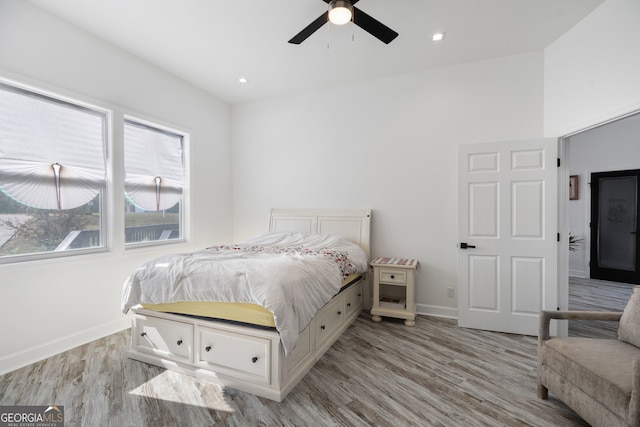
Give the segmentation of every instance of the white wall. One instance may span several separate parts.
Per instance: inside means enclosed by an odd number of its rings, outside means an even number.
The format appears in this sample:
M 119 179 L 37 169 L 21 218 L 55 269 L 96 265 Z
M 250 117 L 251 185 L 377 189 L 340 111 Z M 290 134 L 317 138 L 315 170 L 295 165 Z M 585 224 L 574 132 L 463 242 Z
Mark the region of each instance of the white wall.
M 545 50 L 545 68 L 544 77 L 545 87 L 544 120 L 545 136 L 556 137 L 566 135 L 625 114 L 640 109 L 640 0 L 608 0 Z
M 558 137 L 576 133 L 640 109 L 640 24 L 640 0 L 608 0 L 545 50 L 544 59 L 544 134 L 550 137 Z M 575 136 L 571 138 L 570 163 L 571 174 L 582 174 L 589 168 L 601 168 L 593 163 L 602 156 L 609 166 L 614 163 L 607 148 L 600 146 L 589 150 L 579 148 Z M 578 201 L 568 201 L 567 215 L 571 230 L 580 234 L 588 234 L 574 224 L 588 221 L 586 208 Z M 568 273 L 574 275 L 586 275 L 587 252 L 589 243 L 587 238 L 583 250 L 570 256 Z M 586 179 L 581 179 L 581 194 L 586 195 Z M 580 167 L 573 164 L 573 155 L 579 156 Z M 597 132 L 599 136 L 608 127 Z M 603 136 L 607 143 L 611 139 Z
M 117 237 L 111 253 L 58 260 L 0 266 L 0 373 L 129 326 L 128 319 L 119 312 L 121 285 L 127 274 L 144 260 L 164 251 L 183 251 L 263 232 L 270 207 L 365 207 L 373 209 L 373 254 L 418 258 L 424 266 L 418 275 L 417 301 L 421 312 L 456 316 L 456 299 L 446 298 L 446 287 L 456 286 L 457 198 L 457 148 L 458 144 L 565 135 L 640 107 L 640 3 L 636 0 L 609 0 L 543 53 L 525 54 L 404 75 L 237 106 L 233 108 L 155 68 L 19 0 L 0 0 L 0 75 L 111 108 L 117 120 L 124 112 L 159 121 L 191 133 L 192 230 L 192 242 L 154 250 L 124 251 Z M 114 196 L 115 215 L 111 219 L 114 228 L 122 227 L 122 200 Z M 114 140 L 115 157 L 122 156 L 120 136 Z M 116 162 L 114 180 L 121 180 L 121 162 Z
M 108 253 L 0 266 L 0 374 L 130 326 L 130 319 L 120 312 L 122 284 L 129 273 L 143 261 L 160 253 L 191 250 L 231 239 L 230 110 L 229 105 L 114 47 L 62 21 L 24 1 L 0 0 L 0 77 L 7 78 L 111 109 L 117 124 L 124 113 L 174 127 L 190 134 L 190 173 L 192 208 L 190 214 L 191 242 L 169 245 L 155 249 L 140 249 L 124 251 L 122 229 L 124 221 L 122 194 L 111 195 L 114 212 L 109 223 L 115 232 L 112 251 Z M 117 128 L 112 151 L 115 158 L 114 181 L 122 183 L 122 147 L 121 128 Z
M 584 241 L 576 252 L 572 252 L 569 259 L 569 275 L 579 277 L 589 277 L 589 268 L 588 263 L 590 246 L 589 229 L 590 215 L 590 173 L 620 170 L 640 169 L 640 114 L 580 133 L 570 137 L 570 162 L 569 166 L 570 174 L 579 176 L 579 199 L 569 201 L 569 220 L 570 230 Z
M 236 238 L 247 237 L 262 231 L 270 208 L 372 208 L 372 256 L 415 257 L 423 264 L 417 276 L 417 300 L 419 312 L 456 316 L 457 299 L 447 298 L 446 287 L 456 287 L 457 249 L 457 148 L 458 144 L 533 138 L 542 136 L 543 55 L 539 52 L 438 69 L 306 93 L 233 107 L 232 133 L 234 233 Z

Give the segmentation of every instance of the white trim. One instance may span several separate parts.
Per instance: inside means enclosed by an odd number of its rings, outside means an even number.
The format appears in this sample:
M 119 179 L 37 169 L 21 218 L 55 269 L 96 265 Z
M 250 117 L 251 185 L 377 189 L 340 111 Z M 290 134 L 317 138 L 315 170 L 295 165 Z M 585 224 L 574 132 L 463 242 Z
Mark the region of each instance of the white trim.
M 417 315 L 424 316 L 429 316 L 445 318 L 454 319 L 458 319 L 458 312 L 457 308 L 448 307 L 431 305 L 425 304 L 417 304 L 416 307 L 417 311 Z
M 124 316 L 116 320 L 88 329 L 78 332 L 56 340 L 42 343 L 38 345 L 4 357 L 0 359 L 0 376 L 5 374 L 61 353 L 104 337 L 124 330 L 130 328 L 131 322 L 129 316 Z
M 144 126 L 173 134 L 182 138 L 183 161 L 183 184 L 179 219 L 180 223 L 181 236 L 177 239 L 127 243 L 123 238 L 123 243 L 125 251 L 130 249 L 167 244 L 182 243 L 191 241 L 190 230 L 191 228 L 190 223 L 191 217 L 190 212 L 191 194 L 190 179 L 190 155 L 191 133 L 186 130 L 180 130 L 180 126 L 173 125 L 164 120 L 156 119 L 149 119 L 142 115 L 124 112 L 122 115 L 122 161 L 124 166 L 125 156 L 124 126 L 126 121 L 140 124 Z M 124 199 L 124 187 L 125 183 L 124 170 L 122 170 L 122 196 Z
M 106 114 L 112 112 L 112 107 L 107 106 L 103 103 L 94 100 L 88 101 L 86 97 L 78 94 L 68 95 L 69 91 L 57 88 L 51 88 L 45 83 L 31 81 L 27 83 L 22 82 L 29 80 L 22 77 L 18 79 L 4 77 L 7 73 L 0 69 L 0 82 L 5 84 L 11 86 L 43 96 L 57 100 L 63 101 L 70 104 L 80 106 L 84 108 Z
M 571 137 L 576 135 L 625 118 L 632 115 L 639 114 L 640 112 L 640 105 L 634 104 L 619 109 L 615 112 L 608 113 L 605 115 L 591 119 L 580 124 L 576 124 L 568 127 L 564 130 L 559 130 L 555 132 L 555 135 L 562 134 L 561 138 Z M 552 134 L 550 137 L 554 137 Z
M 571 141 L 571 137 L 635 115 L 640 114 L 640 107 L 636 106 L 627 112 L 612 116 L 587 124 L 580 128 L 575 128 L 557 139 L 559 143 L 559 156 L 561 163 L 559 170 L 558 185 L 558 229 L 562 236 L 568 236 L 569 228 L 568 205 L 569 169 Z M 566 242 L 561 242 L 559 247 L 558 266 L 558 305 L 561 310 L 567 310 L 569 302 L 569 289 L 568 280 L 569 276 L 578 277 L 589 277 L 588 265 L 586 266 L 587 270 L 583 272 L 569 269 L 568 237 Z M 568 336 L 568 322 L 559 322 L 555 321 L 551 323 L 552 333 L 562 336 Z M 590 254 L 590 236 L 585 236 L 585 251 Z M 590 204 L 585 202 L 586 218 L 590 218 Z M 585 171 L 585 176 L 590 177 L 592 171 Z M 590 193 L 582 195 L 590 200 Z
M 588 272 L 579 270 L 569 270 L 569 277 L 573 277 L 578 278 L 587 279 L 589 275 Z
M 49 89 L 46 84 L 39 82 L 24 83 L 19 80 L 3 76 L 4 72 L 0 69 L 0 83 L 4 85 L 37 95 L 38 97 L 52 99 L 48 102 L 62 102 L 68 104 L 68 108 L 75 108 L 79 111 L 88 110 L 94 114 L 100 115 L 104 125 L 102 147 L 105 165 L 104 187 L 99 191 L 98 196 L 100 200 L 100 226 L 101 246 L 62 250 L 53 250 L 13 255 L 0 256 L 0 264 L 10 264 L 22 262 L 64 258 L 87 254 L 106 252 L 110 252 L 112 242 L 109 224 L 111 205 L 111 195 L 114 187 L 110 180 L 112 165 L 111 155 L 113 148 L 113 108 L 93 101 L 86 101 L 84 96 L 77 95 L 69 96 L 65 90 L 59 89 Z

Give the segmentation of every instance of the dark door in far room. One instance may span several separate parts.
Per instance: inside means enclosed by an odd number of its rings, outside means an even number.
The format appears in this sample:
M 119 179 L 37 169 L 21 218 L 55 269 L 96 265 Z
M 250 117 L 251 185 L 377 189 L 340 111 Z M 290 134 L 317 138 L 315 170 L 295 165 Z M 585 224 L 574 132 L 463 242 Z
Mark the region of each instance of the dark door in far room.
M 640 170 L 627 170 L 596 173 L 591 174 L 591 247 L 590 274 L 591 278 L 628 283 L 640 284 L 640 258 L 638 250 L 638 213 Z

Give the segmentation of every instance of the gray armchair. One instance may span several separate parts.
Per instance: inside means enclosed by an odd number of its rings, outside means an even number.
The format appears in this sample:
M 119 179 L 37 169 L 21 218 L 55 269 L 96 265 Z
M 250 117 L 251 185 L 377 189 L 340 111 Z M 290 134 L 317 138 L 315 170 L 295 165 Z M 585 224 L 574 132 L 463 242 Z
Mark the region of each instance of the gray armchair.
M 592 426 L 640 426 L 640 334 L 640 291 L 636 292 L 637 286 L 624 312 L 552 311 L 542 311 L 540 317 L 540 326 L 538 342 L 538 360 L 537 393 L 540 398 L 547 399 L 549 391 L 559 398 Z M 606 320 L 619 322 L 618 339 L 606 339 L 571 337 L 549 337 L 550 319 Z

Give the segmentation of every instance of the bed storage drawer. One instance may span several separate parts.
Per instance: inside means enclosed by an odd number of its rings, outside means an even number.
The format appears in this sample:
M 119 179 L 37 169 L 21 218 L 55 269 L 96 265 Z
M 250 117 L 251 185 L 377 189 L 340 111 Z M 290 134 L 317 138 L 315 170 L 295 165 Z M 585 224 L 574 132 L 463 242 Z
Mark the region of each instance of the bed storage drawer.
M 332 336 L 341 324 L 344 317 L 344 298 L 335 298 L 318 312 L 316 320 L 316 344 L 319 346 Z
M 193 358 L 193 325 L 151 317 L 139 315 L 135 317 L 134 342 L 135 349 L 141 352 L 155 355 L 185 362 L 192 362 Z
M 345 315 L 347 318 L 352 315 L 356 311 L 360 311 L 362 307 L 363 302 L 362 289 L 362 282 L 360 282 L 355 284 L 348 289 L 344 292 L 345 308 Z
M 294 349 L 291 354 L 288 355 L 285 360 L 286 368 L 286 372 L 289 372 L 296 368 L 297 365 L 306 358 L 312 352 L 313 348 L 312 336 L 311 331 L 311 326 L 307 326 L 300 334 L 295 348 Z
M 234 377 L 249 379 L 267 384 L 271 383 L 271 340 L 264 338 L 252 337 L 227 331 L 214 330 L 203 327 L 198 327 L 199 340 L 198 359 L 197 363 Z

